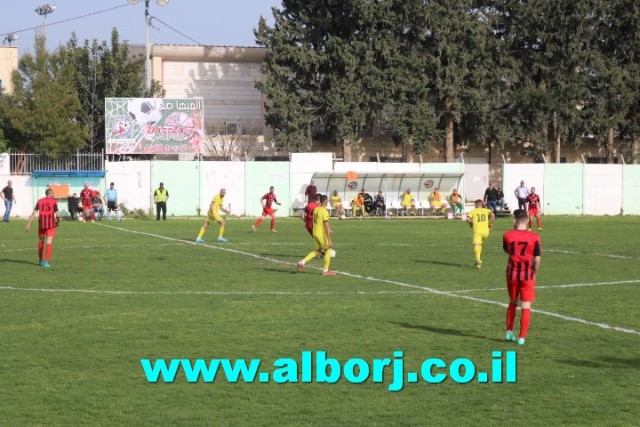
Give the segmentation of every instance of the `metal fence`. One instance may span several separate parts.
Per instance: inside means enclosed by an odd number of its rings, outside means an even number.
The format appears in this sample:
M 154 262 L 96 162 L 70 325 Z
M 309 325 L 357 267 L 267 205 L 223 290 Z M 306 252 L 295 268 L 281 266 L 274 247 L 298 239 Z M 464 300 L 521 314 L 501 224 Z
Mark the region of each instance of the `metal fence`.
M 16 175 L 30 175 L 35 170 L 40 170 L 51 171 L 55 170 L 66 171 L 100 171 L 104 170 L 104 153 L 81 153 L 61 155 L 55 158 L 50 158 L 44 155 L 36 154 L 10 153 L 10 160 L 11 174 Z

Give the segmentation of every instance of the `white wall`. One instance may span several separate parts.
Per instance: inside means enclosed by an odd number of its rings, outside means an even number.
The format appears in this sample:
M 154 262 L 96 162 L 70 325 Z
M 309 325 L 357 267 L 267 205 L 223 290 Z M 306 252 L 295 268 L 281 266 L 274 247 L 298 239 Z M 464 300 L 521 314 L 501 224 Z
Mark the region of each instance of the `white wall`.
M 640 204 L 629 202 L 640 200 L 640 188 L 635 177 L 640 176 L 640 165 L 506 164 L 503 170 L 503 177 L 505 197 L 512 208 L 518 206 L 513 191 L 523 179 L 528 187 L 535 186 L 542 199 L 543 212 L 547 214 L 564 214 L 617 215 L 624 206 L 624 214 L 640 215 Z M 288 200 L 292 206 L 303 205 L 305 189 L 314 173 L 333 172 L 418 173 L 451 170 L 452 165 L 389 163 L 335 163 L 335 170 L 331 153 L 292 154 Z M 230 203 L 234 214 L 254 213 L 256 204 L 255 197 L 248 201 L 253 204 L 247 209 L 247 162 L 201 162 L 200 182 L 195 182 L 187 190 L 200 200 L 201 215 L 205 215 L 211 199 L 223 187 L 227 189 L 226 205 Z M 118 189 L 120 202 L 125 204 L 127 208 L 147 210 L 153 206 L 151 195 L 158 182 L 152 182 L 153 161 L 131 161 L 127 162 L 106 162 L 107 175 L 101 182 L 107 184 L 113 181 Z M 35 187 L 31 176 L 9 175 L 1 163 L 0 166 L 0 188 L 5 187 L 7 180 L 12 180 L 17 201 L 12 210 L 13 216 L 28 217 L 32 211 L 37 199 L 43 195 L 44 189 Z M 485 188 L 484 180 L 488 173 L 484 164 L 482 170 L 471 172 L 468 165 L 461 165 L 467 175 L 466 180 Z M 284 200 L 286 183 L 284 175 L 278 189 Z M 190 207 L 189 213 L 183 213 L 174 205 L 175 215 L 191 215 L 194 210 Z M 5 156 L 0 155 L 0 162 L 9 163 Z M 626 180 L 631 182 L 624 182 L 623 176 L 632 177 Z M 189 167 L 195 164 L 189 160 Z M 548 199 L 545 204 L 545 191 Z

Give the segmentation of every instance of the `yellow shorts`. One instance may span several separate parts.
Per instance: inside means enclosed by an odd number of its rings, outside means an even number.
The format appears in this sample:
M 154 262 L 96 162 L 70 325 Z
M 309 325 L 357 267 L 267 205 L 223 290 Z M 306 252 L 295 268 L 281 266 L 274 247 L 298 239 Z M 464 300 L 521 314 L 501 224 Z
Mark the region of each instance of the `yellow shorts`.
M 223 220 L 222 216 L 217 213 L 212 213 L 210 212 L 207 217 L 207 221 L 211 223 L 212 222 L 219 222 L 223 221 Z
M 482 244 L 482 242 L 488 238 L 489 234 L 489 229 L 482 231 L 474 231 L 473 234 L 473 244 Z
M 313 235 L 313 238 L 315 243 L 315 247 L 316 251 L 324 251 L 324 250 L 328 249 L 328 240 L 326 236 L 326 235 L 321 236 Z

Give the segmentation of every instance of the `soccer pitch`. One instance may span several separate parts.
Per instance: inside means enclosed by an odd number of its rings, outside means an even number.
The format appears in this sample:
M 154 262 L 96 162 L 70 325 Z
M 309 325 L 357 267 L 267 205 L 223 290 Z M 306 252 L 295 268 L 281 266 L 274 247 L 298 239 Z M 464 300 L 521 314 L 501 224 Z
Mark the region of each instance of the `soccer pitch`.
M 314 246 L 300 219 L 278 219 L 278 234 L 269 232 L 267 221 L 253 234 L 250 219 L 228 219 L 225 235 L 229 243 L 216 243 L 217 223 L 205 235 L 206 244 L 193 244 L 203 219 L 131 220 L 93 224 L 63 222 L 55 238 L 50 270 L 37 266 L 37 231 L 24 233 L 24 220 L 3 224 L 0 252 L 0 424 L 5 425 L 399 425 L 638 425 L 640 418 L 640 217 L 544 217 L 543 252 L 531 325 L 525 346 L 504 341 L 506 295 L 504 274 L 507 258 L 501 247 L 501 234 L 512 227 L 512 219 L 500 218 L 484 246 L 482 270 L 474 269 L 470 226 L 459 220 L 405 219 L 331 220 L 337 256 L 331 261 L 336 277 L 322 277 L 320 260 L 312 260 L 301 274 L 294 267 Z M 261 370 L 272 374 L 269 381 L 227 380 L 221 367 L 212 381 L 200 375 L 194 383 L 180 370 L 172 381 L 149 382 L 140 359 L 189 359 L 261 360 Z M 389 390 L 395 379 L 392 368 L 401 360 L 406 372 L 420 373 L 423 360 L 438 359 L 449 365 L 464 358 L 494 379 L 514 350 L 516 381 L 478 381 L 477 375 L 465 383 L 450 377 L 448 368 L 432 367 L 430 374 L 447 374 L 445 381 L 406 381 L 400 391 Z M 336 381 L 317 381 L 316 360 L 307 379 L 301 362 L 303 352 L 321 353 L 342 363 L 343 375 Z M 382 380 L 376 381 L 373 366 L 367 377 L 358 369 L 351 369 L 355 382 L 345 376 L 349 359 L 366 361 L 390 359 Z M 279 359 L 297 360 L 298 367 L 275 378 Z

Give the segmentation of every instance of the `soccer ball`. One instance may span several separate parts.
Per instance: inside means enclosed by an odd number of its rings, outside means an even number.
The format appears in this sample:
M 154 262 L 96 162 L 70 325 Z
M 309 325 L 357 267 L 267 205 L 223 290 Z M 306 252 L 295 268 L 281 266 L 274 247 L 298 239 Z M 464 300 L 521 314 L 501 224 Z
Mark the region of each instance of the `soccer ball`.
M 330 249 L 329 252 L 330 257 L 332 257 L 332 258 L 336 256 L 336 251 L 334 249 Z
M 345 213 L 344 215 L 343 213 L 340 217 L 340 219 L 344 220 L 346 217 Z
M 128 113 L 131 119 L 140 125 L 153 124 L 160 120 L 162 114 L 157 107 L 155 99 L 136 98 L 128 102 Z

